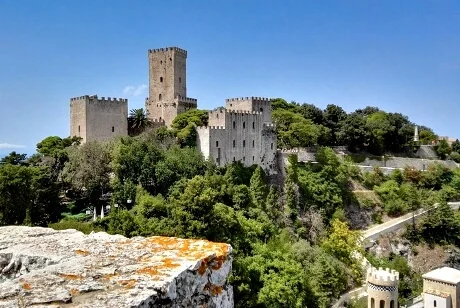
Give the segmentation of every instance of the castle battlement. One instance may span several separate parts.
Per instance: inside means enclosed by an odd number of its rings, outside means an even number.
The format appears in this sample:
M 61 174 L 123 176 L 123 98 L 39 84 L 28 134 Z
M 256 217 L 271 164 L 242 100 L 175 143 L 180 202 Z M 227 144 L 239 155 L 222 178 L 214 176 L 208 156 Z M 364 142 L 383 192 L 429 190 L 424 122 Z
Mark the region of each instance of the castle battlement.
M 264 113 L 257 111 L 241 110 L 235 110 L 229 109 L 231 110 L 226 109 L 225 112 L 225 113 L 232 114 L 248 114 L 257 115 L 261 115 Z
M 223 126 L 197 126 L 196 129 L 199 130 L 223 130 L 226 128 Z
M 183 49 L 176 47 L 165 47 L 167 48 L 150 49 L 147 51 L 150 53 L 163 53 L 165 52 L 174 50 L 175 51 L 184 54 L 186 57 L 187 55 L 187 51 Z
M 185 97 L 180 96 L 176 96 L 176 100 L 178 100 L 180 102 L 192 103 L 197 104 L 197 99 Z
M 105 97 L 101 97 L 100 100 L 96 95 L 88 96 L 90 95 L 86 95 L 84 96 L 76 97 L 69 99 L 72 101 L 87 100 L 87 99 L 91 102 L 97 101 L 97 102 L 101 103 L 112 102 L 116 102 L 127 103 L 128 101 L 128 99 L 118 98 Z
M 226 102 L 230 102 L 245 101 L 264 101 L 268 102 L 272 100 L 273 99 L 268 98 L 258 97 L 241 97 L 237 98 L 230 98 L 226 99 Z
M 399 274 L 397 271 L 386 268 L 385 270 L 381 267 L 378 269 L 372 267 L 368 269 L 367 274 L 367 278 L 368 282 L 373 283 L 379 285 L 397 285 L 399 280 Z

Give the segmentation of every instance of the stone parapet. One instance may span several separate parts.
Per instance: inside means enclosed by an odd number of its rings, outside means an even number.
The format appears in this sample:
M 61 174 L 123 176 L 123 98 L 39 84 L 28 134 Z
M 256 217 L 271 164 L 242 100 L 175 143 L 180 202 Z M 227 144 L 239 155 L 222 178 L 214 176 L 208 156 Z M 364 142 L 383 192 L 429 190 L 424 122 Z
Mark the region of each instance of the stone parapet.
M 161 236 L 126 238 L 120 235 L 112 235 L 102 232 L 87 235 L 75 230 L 67 230 L 57 231 L 49 228 L 17 226 L 0 227 L 0 241 L 2 245 L 0 252 L 0 307 L 18 307 L 19 298 L 23 307 L 65 306 L 69 304 L 74 307 L 233 307 L 233 291 L 227 280 L 232 268 L 232 248 L 229 244 L 211 242 L 204 240 L 192 240 Z

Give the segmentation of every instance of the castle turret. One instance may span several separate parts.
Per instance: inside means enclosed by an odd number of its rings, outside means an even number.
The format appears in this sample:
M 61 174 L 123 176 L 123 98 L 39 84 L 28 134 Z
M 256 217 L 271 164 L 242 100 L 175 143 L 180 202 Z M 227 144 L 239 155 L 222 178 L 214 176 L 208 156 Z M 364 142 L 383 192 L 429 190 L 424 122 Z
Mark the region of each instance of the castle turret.
M 415 142 L 419 142 L 419 135 L 418 126 L 416 125 L 414 129 L 414 137 L 413 141 Z
M 381 268 L 378 269 L 374 268 L 369 268 L 367 272 L 367 282 L 368 304 L 368 308 L 394 308 L 398 307 L 398 291 L 399 273 L 395 271 L 388 268 L 385 270 Z

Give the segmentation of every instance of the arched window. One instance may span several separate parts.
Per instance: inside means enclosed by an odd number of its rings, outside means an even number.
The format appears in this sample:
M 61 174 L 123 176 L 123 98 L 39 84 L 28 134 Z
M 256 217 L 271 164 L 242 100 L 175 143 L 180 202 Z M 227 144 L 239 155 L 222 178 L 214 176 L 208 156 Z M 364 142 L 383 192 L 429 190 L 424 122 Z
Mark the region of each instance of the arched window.
M 243 122 L 243 129 L 245 129 L 245 122 Z
M 112 126 L 112 132 L 114 132 L 114 126 Z
M 252 158 L 253 162 L 255 159 L 254 155 Z
M 263 112 L 263 108 L 260 108 L 260 112 Z
M 236 127 L 236 123 L 237 122 L 233 121 L 233 129 L 237 128 Z
M 234 140 L 233 140 L 233 147 L 234 149 L 236 145 L 236 141 Z
M 437 307 L 437 303 L 435 299 L 434 301 L 434 305 L 432 306 Z
M 159 94 L 159 99 L 161 102 L 162 98 L 162 94 Z
M 220 146 L 219 145 L 219 142 L 217 140 L 216 142 L 216 147 Z
M 380 304 L 379 307 L 381 308 L 385 308 L 385 300 L 380 300 Z
M 391 300 L 390 303 L 390 308 L 395 308 L 394 305 L 394 300 Z M 434 306 L 435 308 L 436 306 L 436 302 Z
M 163 77 L 160 77 L 160 81 L 162 84 L 163 80 Z
M 371 298 L 371 308 L 375 308 L 375 302 L 374 298 Z

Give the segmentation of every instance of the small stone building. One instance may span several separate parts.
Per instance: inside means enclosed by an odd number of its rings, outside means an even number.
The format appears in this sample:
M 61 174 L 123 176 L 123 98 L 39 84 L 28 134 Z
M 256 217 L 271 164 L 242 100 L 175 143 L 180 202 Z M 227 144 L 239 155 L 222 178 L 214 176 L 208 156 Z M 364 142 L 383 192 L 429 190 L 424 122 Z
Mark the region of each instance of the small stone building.
M 429 272 L 423 275 L 423 299 L 425 308 L 460 308 L 460 271 L 453 268 L 446 267 L 442 267 Z
M 226 107 L 217 109 L 209 112 L 209 121 L 207 127 L 197 127 L 197 146 L 201 151 L 206 159 L 212 157 L 218 166 L 223 166 L 234 161 L 240 161 L 246 166 L 250 166 L 256 164 L 262 167 L 266 171 L 271 174 L 275 172 L 276 156 L 277 147 L 276 144 L 276 132 L 274 124 L 271 121 L 271 100 L 266 98 L 254 97 L 248 97 L 244 98 L 235 98 L 226 100 Z
M 381 268 L 378 269 L 374 268 L 369 268 L 367 272 L 367 282 L 368 304 L 369 308 L 398 308 L 398 293 L 399 273 L 395 271 L 388 268 L 385 270 Z
M 81 137 L 83 143 L 96 140 L 107 140 L 117 136 L 126 136 L 128 133 L 128 99 L 106 97 L 98 98 L 96 94 L 92 96 L 86 95 L 84 96 L 76 97 L 70 99 L 70 136 L 76 136 Z

